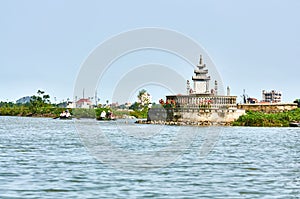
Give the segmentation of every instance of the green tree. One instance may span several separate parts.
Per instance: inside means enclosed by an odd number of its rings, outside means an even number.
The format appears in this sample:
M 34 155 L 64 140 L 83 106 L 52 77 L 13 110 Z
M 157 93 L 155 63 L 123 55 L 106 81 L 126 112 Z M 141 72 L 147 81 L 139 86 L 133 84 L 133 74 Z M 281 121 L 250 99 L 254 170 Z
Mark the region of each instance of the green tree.
M 139 103 L 135 102 L 128 108 L 134 110 L 139 110 Z
M 50 96 L 43 91 L 39 90 L 37 92 L 38 95 L 34 95 L 31 97 L 29 106 L 30 110 L 32 113 L 33 114 L 40 112 L 42 107 L 50 107 Z
M 293 102 L 296 103 L 297 103 L 297 104 L 300 109 L 300 99 L 297 99 Z
M 138 102 L 133 103 L 130 107 L 129 109 L 133 109 L 135 111 L 131 112 L 130 111 L 130 115 L 134 116 L 138 118 L 147 118 L 148 108 L 149 110 L 149 105 L 151 101 L 151 96 L 147 92 L 145 89 L 141 89 L 143 90 L 140 90 L 137 96 L 138 100 L 137 100 Z
M 140 89 L 138 96 L 137 95 L 138 99 L 141 99 L 141 96 L 145 94 L 146 93 L 148 92 L 144 89 L 142 89 L 141 91 Z

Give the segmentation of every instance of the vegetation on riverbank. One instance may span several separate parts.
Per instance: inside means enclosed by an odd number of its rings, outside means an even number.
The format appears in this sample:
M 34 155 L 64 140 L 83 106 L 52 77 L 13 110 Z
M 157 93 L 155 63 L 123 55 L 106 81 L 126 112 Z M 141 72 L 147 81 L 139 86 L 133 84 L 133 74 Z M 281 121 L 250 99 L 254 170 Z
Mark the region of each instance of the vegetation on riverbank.
M 12 116 L 43 117 L 57 118 L 62 112 L 66 110 L 66 108 L 55 107 L 55 105 L 44 107 L 40 107 L 34 110 L 34 113 L 28 105 L 22 105 L 12 104 L 4 106 L 3 107 L 3 103 L 1 107 L 0 105 L 0 116 Z M 108 112 L 111 111 L 117 118 L 121 118 L 125 115 L 130 115 L 130 111 L 123 110 L 123 111 L 116 110 L 108 108 L 85 109 L 83 109 L 85 108 L 68 108 L 69 111 L 74 118 L 94 118 L 99 117 L 102 111 Z
M 18 104 L 10 102 L 0 102 L 0 116 L 19 116 L 42 117 L 48 117 L 57 118 L 66 108 L 59 107 L 55 104 L 51 104 L 50 100 L 50 96 L 43 91 L 38 90 L 37 95 L 31 96 L 29 103 L 23 104 Z M 121 109 L 114 109 L 109 106 L 99 106 L 95 109 L 73 108 L 74 109 L 68 108 L 69 112 L 76 118 L 99 118 L 102 112 L 104 111 L 107 113 L 111 112 L 116 118 L 124 118 L 124 116 L 133 116 L 137 118 L 147 118 L 147 116 L 151 99 L 150 95 L 144 89 L 139 92 L 137 97 L 139 102 L 135 102 L 129 109 L 119 110 Z M 276 127 L 287 127 L 292 122 L 296 121 L 300 121 L 300 108 L 294 110 L 286 112 L 278 113 L 274 113 L 268 114 L 261 112 L 248 111 L 246 114 L 240 117 L 234 122 L 231 124 L 234 126 L 249 126 Z M 300 105 L 300 100 L 297 99 L 298 105 Z M 159 106 L 166 105 L 161 102 Z M 156 105 L 152 103 L 154 109 Z
M 30 102 L 25 104 L 17 104 L 10 102 L 0 102 L 0 115 L 5 116 L 24 116 L 43 117 L 53 117 L 58 116 L 61 112 L 65 110 L 65 108 L 61 108 L 54 105 L 50 103 L 50 96 L 43 91 L 39 90 L 38 90 L 36 95 L 31 96 Z
M 133 110 L 134 111 L 130 112 L 130 116 L 134 116 L 136 118 L 143 119 L 147 118 L 148 110 L 148 108 L 144 108 L 140 110 L 139 109 Z
M 296 121 L 300 121 L 300 108 L 294 110 L 286 112 L 276 113 L 272 113 L 268 114 L 261 112 L 256 112 L 250 111 L 245 114 L 247 115 L 240 116 L 234 123 L 233 121 L 233 126 L 245 126 L 266 127 L 288 127 L 290 122 Z
M 103 106 L 99 104 L 98 107 L 93 108 L 89 109 L 81 108 L 69 108 L 61 107 L 62 103 L 58 104 L 52 104 L 50 101 L 50 96 L 43 91 L 38 90 L 36 95 L 28 97 L 31 100 L 23 103 L 4 102 L 0 102 L 0 116 L 16 116 L 39 117 L 48 117 L 57 118 L 63 112 L 67 109 L 71 114 L 75 118 L 99 118 L 102 112 L 104 111 L 107 113 L 111 112 L 115 118 L 127 118 L 131 116 L 138 118 L 146 118 L 150 101 L 150 95 L 144 90 L 140 90 L 138 97 L 139 102 L 135 102 L 130 108 L 124 108 L 112 107 L 108 105 Z
M 59 116 L 60 113 L 66 110 L 65 108 L 53 107 L 42 107 L 38 109 L 34 112 L 30 109 L 30 107 L 22 105 L 23 106 L 15 105 L 14 106 L 6 107 L 0 107 L 0 115 L 3 116 L 24 116 L 43 117 L 55 117 Z M 71 111 L 73 110 L 69 109 L 70 112 L 73 112 Z
M 147 118 L 148 110 L 149 110 L 149 106 L 151 103 L 151 97 L 149 93 L 144 89 L 143 89 L 139 91 L 139 93 L 137 97 L 138 101 L 131 105 L 130 109 L 134 110 L 130 112 L 130 116 L 134 116 L 136 118 Z

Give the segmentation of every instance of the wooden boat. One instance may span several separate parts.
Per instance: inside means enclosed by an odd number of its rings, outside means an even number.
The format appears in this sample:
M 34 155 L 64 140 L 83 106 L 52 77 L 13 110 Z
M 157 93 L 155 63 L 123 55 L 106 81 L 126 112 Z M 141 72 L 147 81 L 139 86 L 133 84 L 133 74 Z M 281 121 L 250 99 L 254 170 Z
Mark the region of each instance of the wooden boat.
M 67 110 L 63 112 L 62 112 L 59 117 L 61 119 L 72 119 L 72 117 L 69 111 Z
M 105 121 L 116 120 L 116 117 L 110 112 L 106 113 L 105 111 L 102 111 L 101 115 L 99 117 L 95 118 L 100 121 Z
M 67 115 L 63 116 L 59 116 L 60 119 L 72 119 L 72 117 L 70 116 L 65 116 Z
M 300 127 L 300 122 L 292 122 L 288 125 L 291 127 Z
M 103 118 L 100 117 L 96 118 L 96 120 L 101 121 L 105 121 L 116 120 L 116 118 Z

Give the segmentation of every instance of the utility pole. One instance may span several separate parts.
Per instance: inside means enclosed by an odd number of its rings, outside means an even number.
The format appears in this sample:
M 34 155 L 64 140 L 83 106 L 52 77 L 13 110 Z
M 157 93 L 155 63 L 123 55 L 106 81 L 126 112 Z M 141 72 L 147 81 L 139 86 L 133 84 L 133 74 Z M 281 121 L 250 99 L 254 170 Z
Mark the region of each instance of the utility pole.
M 97 95 L 97 91 L 95 91 L 95 104 L 97 108 L 97 104 L 98 102 L 97 99 L 98 101 Z

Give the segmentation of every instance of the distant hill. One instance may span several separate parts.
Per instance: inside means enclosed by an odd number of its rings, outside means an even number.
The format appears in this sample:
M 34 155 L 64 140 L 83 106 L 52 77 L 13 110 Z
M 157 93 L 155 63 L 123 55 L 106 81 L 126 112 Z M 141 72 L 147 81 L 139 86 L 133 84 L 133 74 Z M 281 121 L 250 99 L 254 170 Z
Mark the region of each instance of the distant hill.
M 16 103 L 19 104 L 25 104 L 30 102 L 31 96 L 25 96 L 27 97 L 23 97 L 17 100 Z

